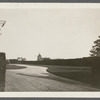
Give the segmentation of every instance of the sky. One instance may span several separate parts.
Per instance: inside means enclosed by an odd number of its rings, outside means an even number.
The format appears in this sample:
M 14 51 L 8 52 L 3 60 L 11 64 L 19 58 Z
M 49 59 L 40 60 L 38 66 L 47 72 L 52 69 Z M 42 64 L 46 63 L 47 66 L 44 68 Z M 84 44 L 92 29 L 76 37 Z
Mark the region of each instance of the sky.
M 94 44 L 93 42 L 97 39 L 100 34 L 100 8 L 74 8 L 40 8 L 33 8 L 29 9 L 25 8 L 21 9 L 4 9 L 0 8 L 0 20 L 5 20 L 6 22 L 5 26 L 2 29 L 2 35 L 0 35 L 0 51 L 6 53 L 6 58 L 9 59 L 14 59 L 18 57 L 24 57 L 28 60 L 36 60 L 37 56 L 39 53 L 44 57 L 49 57 L 52 59 L 63 58 L 61 59 L 77 58 L 84 57 L 88 57 L 91 49 Z

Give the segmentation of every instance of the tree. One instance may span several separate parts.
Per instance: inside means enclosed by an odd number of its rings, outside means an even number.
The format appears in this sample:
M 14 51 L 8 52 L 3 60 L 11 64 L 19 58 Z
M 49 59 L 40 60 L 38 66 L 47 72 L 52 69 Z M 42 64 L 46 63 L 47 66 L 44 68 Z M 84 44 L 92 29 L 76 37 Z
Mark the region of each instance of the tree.
M 98 36 L 99 38 L 99 39 L 98 39 L 95 41 L 94 42 L 95 45 L 91 47 L 93 48 L 90 50 L 91 54 L 89 54 L 93 57 L 100 57 L 100 42 L 100 36 Z

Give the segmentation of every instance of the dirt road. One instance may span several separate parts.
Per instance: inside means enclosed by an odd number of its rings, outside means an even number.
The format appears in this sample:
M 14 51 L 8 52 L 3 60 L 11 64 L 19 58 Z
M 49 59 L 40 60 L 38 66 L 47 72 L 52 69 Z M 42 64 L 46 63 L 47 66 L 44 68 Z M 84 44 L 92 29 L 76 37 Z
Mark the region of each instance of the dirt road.
M 23 92 L 34 91 L 32 92 L 37 91 L 37 92 L 44 91 L 52 91 L 50 92 L 56 91 L 54 92 L 59 91 L 98 91 L 98 89 L 94 88 L 91 87 L 91 86 L 78 82 L 76 82 L 76 81 L 64 78 L 51 74 L 46 71 L 47 68 L 46 67 L 36 66 L 25 65 L 17 64 L 10 64 L 12 65 L 7 65 L 7 69 L 8 68 L 6 73 L 6 77 L 5 90 L 6 92 L 10 91 L 8 92 L 21 92 L 21 91 Z

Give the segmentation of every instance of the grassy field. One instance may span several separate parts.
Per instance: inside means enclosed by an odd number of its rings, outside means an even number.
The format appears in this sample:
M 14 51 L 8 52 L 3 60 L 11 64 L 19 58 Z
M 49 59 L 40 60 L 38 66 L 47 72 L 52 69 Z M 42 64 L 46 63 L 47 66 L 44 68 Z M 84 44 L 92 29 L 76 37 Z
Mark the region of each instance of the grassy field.
M 74 66 L 47 66 L 49 65 L 45 66 L 48 67 L 47 71 L 53 74 L 63 77 L 78 81 L 90 84 L 94 85 L 93 82 L 94 80 L 92 74 L 91 67 L 85 66 L 80 67 Z
M 6 69 L 20 69 L 27 68 L 25 66 L 21 66 L 11 65 L 10 66 L 6 66 Z

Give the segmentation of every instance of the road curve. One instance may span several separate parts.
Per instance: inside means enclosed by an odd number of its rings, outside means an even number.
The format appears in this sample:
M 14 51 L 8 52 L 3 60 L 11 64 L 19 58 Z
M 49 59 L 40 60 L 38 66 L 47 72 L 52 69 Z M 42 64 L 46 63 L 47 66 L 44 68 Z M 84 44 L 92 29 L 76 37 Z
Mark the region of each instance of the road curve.
M 52 91 L 50 92 L 56 91 L 54 92 L 59 91 L 99 91 L 99 90 L 88 85 L 84 84 L 80 82 L 78 82 L 65 78 L 60 77 L 49 73 L 45 70 L 47 69 L 46 67 L 36 66 L 27 65 L 17 64 L 10 64 L 12 65 L 7 65 L 8 68 L 11 66 L 15 66 L 17 67 L 20 69 L 8 69 L 7 68 L 6 75 L 5 92 L 26 92 L 30 91 L 35 92 L 35 91 L 39 92 L 44 91 Z M 18 67 L 23 67 L 21 68 Z

